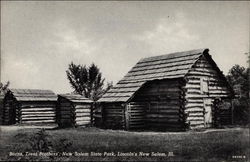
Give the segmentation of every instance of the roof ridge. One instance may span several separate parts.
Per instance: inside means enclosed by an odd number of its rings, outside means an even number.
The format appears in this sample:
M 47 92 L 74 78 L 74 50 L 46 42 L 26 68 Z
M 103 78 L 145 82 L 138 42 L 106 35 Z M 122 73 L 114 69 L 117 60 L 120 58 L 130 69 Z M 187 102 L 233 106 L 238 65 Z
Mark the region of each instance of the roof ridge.
M 150 59 L 164 56 L 177 55 L 177 56 L 185 53 L 190 53 L 191 54 L 193 52 L 197 51 L 198 52 L 199 50 L 199 53 L 204 52 L 206 50 L 208 50 L 208 48 L 201 48 L 197 49 L 189 50 L 184 51 L 174 52 L 166 54 L 156 55 L 157 56 L 152 56 L 141 58 L 138 62 L 138 63 L 146 59 Z

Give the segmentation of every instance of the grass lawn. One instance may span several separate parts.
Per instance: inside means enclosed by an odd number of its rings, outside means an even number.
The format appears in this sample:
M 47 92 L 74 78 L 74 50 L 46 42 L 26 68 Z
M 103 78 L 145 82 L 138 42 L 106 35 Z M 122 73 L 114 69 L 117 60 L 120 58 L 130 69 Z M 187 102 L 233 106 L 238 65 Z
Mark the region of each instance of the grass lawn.
M 112 130 L 105 130 L 94 128 L 62 129 L 49 130 L 41 131 L 41 129 L 28 128 L 22 129 L 12 129 L 8 130 L 1 126 L 0 147 L 0 160 L 4 161 L 9 160 L 33 160 L 62 161 L 66 160 L 83 161 L 96 161 L 100 160 L 105 161 L 186 161 L 249 161 L 249 129 L 245 128 L 237 128 L 212 130 L 208 130 L 204 132 L 196 132 L 192 131 L 186 132 L 131 132 Z M 10 156 L 10 152 L 15 153 L 22 153 L 23 157 L 16 154 Z M 58 155 L 52 155 L 47 152 L 58 153 Z M 118 156 L 118 152 L 125 153 Z M 74 152 L 82 153 L 81 155 Z M 72 152 L 72 156 L 68 155 Z M 94 152 L 98 154 L 93 154 Z

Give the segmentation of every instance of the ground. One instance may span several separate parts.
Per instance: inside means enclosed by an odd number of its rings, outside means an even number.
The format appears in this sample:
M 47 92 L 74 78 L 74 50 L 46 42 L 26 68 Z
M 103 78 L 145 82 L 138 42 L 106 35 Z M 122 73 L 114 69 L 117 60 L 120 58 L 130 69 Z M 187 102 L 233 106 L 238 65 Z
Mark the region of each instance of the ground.
M 105 130 L 96 128 L 54 129 L 47 126 L 45 130 L 31 126 L 1 126 L 0 150 L 0 160 L 4 161 L 9 160 L 31 160 L 62 161 L 66 160 L 83 161 L 95 161 L 99 160 L 106 161 L 249 161 L 249 128 L 244 128 L 213 129 L 198 131 L 176 132 L 131 132 L 115 130 Z

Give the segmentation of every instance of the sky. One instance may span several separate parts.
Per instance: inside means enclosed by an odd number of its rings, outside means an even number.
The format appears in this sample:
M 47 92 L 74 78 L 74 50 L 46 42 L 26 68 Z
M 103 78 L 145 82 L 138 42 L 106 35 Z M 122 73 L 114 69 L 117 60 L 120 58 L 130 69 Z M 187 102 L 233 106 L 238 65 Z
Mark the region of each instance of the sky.
M 224 74 L 227 74 L 229 70 L 233 65 L 237 64 L 247 67 L 246 57 L 245 53 L 250 51 L 249 43 L 250 13 L 250 2 L 222 2 L 211 2 L 207 1 L 199 2 L 171 1 L 173 2 L 161 1 L 154 2 L 152 1 L 104 1 L 106 2 L 98 1 L 91 2 L 83 1 L 47 1 L 43 2 L 39 1 L 1 1 L 1 78 L 2 82 L 10 81 L 10 88 L 50 89 L 57 93 L 67 93 L 73 91 L 66 77 L 66 71 L 70 62 L 83 65 L 97 64 L 106 80 L 115 84 L 142 58 L 159 55 L 195 49 L 206 48 L 210 49 L 210 54 Z

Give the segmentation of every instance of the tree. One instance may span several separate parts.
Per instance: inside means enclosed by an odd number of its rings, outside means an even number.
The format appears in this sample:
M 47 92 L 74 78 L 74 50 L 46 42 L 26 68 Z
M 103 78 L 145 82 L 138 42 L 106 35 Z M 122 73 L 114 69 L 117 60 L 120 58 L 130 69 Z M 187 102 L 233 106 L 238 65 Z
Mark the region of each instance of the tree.
M 9 83 L 9 81 L 5 84 L 4 85 L 1 81 L 0 84 L 0 95 L 2 95 L 6 93 L 8 89 L 10 81 Z
M 248 98 L 249 86 L 249 81 L 248 74 L 249 68 L 246 69 L 242 66 L 238 65 L 234 65 L 229 71 L 229 72 L 227 76 L 227 80 L 228 80 L 230 85 L 232 86 L 235 91 L 236 96 Z
M 72 62 L 69 65 L 67 72 L 66 70 L 67 78 L 68 78 L 72 88 L 73 88 L 75 93 L 85 96 L 85 97 L 96 101 L 107 91 L 105 90 L 109 89 L 111 85 L 112 87 L 112 83 L 108 83 L 107 87 L 105 89 L 104 87 L 104 83 L 105 79 L 103 78 L 99 68 L 93 63 L 88 67 L 81 65 L 77 65 Z
M 249 79 L 248 75 L 249 71 L 249 68 L 247 68 L 247 69 L 242 66 L 238 65 L 234 65 L 229 71 L 227 78 L 231 87 L 233 87 L 236 97 L 237 98 L 233 100 L 234 110 L 233 109 L 234 123 L 237 124 L 242 124 L 244 125 L 249 123 L 250 121 L 250 101 L 248 93 L 249 93 Z

